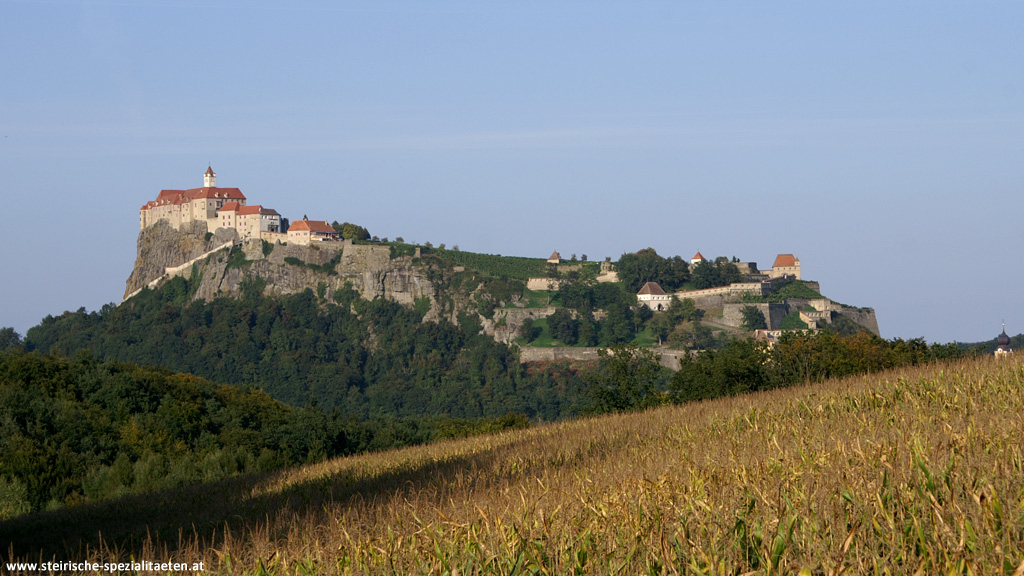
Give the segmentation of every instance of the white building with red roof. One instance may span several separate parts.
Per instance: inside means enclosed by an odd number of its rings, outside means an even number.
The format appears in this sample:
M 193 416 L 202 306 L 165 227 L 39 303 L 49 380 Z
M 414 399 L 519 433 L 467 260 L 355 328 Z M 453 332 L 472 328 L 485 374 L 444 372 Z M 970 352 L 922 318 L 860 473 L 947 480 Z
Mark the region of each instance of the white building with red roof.
M 289 243 L 302 244 L 308 245 L 312 242 L 323 241 L 332 241 L 338 239 L 339 233 L 329 224 L 325 221 L 318 221 L 310 220 L 304 219 L 291 223 L 287 233 Z
M 660 311 L 667 310 L 671 303 L 671 296 L 664 291 L 657 282 L 646 282 L 637 293 L 637 298 L 640 304 L 648 307 L 653 311 Z
M 778 254 L 772 268 L 768 273 L 770 278 L 777 278 L 791 276 L 798 280 L 801 279 L 800 260 L 792 254 Z
M 217 210 L 218 224 L 218 228 L 236 228 L 237 220 L 237 215 L 240 205 L 238 202 L 233 201 L 225 203 L 222 207 Z
M 269 208 L 265 208 L 260 205 L 253 205 L 249 206 L 242 206 L 238 209 L 236 226 L 242 238 L 256 238 L 260 237 L 262 232 L 268 232 L 279 233 L 281 229 L 281 216 L 277 211 Z
M 148 202 L 140 208 L 140 231 L 165 219 L 175 229 L 199 220 L 206 224 L 209 232 L 215 231 L 222 224 L 218 211 L 227 204 L 233 203 L 240 207 L 246 205 L 246 198 L 238 188 L 221 188 L 216 186 L 216 175 L 209 167 L 204 176 L 204 187 L 185 190 L 161 190 L 156 200 Z

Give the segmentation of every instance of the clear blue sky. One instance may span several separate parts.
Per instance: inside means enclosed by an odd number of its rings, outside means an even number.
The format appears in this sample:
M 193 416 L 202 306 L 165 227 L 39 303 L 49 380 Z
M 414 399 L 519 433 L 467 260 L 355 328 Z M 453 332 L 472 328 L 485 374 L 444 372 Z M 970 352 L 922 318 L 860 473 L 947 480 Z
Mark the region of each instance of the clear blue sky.
M 352 221 L 380 236 L 460 245 L 463 250 L 526 256 L 585 254 L 593 260 L 653 246 L 662 255 L 737 256 L 769 267 L 777 253 L 795 253 L 807 278 L 820 281 L 825 294 L 844 303 L 875 307 L 883 336 L 970 341 L 994 338 L 1004 318 L 1011 335 L 1024 331 L 1024 225 L 1024 4 L 1017 2 L 526 2 L 142 1 L 0 0 L 0 205 L 4 213 L 0 324 L 24 332 L 46 315 L 119 301 L 134 259 L 139 207 L 163 188 L 196 188 L 210 162 L 221 186 L 240 187 L 252 202 L 275 208 L 286 217 Z

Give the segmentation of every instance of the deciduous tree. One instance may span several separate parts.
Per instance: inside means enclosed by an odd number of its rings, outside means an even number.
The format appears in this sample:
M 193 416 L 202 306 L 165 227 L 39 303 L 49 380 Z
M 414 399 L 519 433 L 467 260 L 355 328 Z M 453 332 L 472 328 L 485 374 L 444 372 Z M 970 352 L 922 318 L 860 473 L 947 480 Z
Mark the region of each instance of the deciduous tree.
M 627 345 L 614 345 L 608 349 L 599 350 L 601 361 L 599 370 L 589 379 L 588 386 L 589 405 L 584 410 L 589 413 L 597 414 L 641 409 L 665 403 L 666 397 L 660 392 L 665 378 L 665 369 L 661 367 L 654 353 L 648 349 Z
M 664 258 L 659 256 L 653 248 L 647 248 L 634 253 L 623 254 L 617 265 L 617 270 L 619 278 L 626 290 L 634 294 L 647 282 L 657 282 L 667 291 L 678 289 L 684 283 L 689 280 L 689 270 L 687 262 L 680 257 Z
M 22 338 L 13 328 L 5 327 L 0 329 L 0 350 L 15 347 L 20 347 L 22 344 Z
M 759 329 L 764 329 L 768 328 L 764 315 L 756 306 L 750 305 L 746 305 L 741 308 L 741 313 L 743 317 L 742 325 L 745 330 L 751 331 Z
M 578 337 L 579 324 L 569 311 L 564 308 L 559 308 L 556 312 L 547 318 L 548 326 L 553 337 L 570 346 L 576 344 Z

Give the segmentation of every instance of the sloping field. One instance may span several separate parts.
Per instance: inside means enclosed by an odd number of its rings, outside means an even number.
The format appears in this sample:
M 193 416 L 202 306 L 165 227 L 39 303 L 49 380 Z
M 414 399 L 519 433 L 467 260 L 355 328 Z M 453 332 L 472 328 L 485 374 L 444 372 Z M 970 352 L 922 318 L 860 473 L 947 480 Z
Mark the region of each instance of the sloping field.
M 9 540 L 20 559 L 126 558 L 204 563 L 206 573 L 481 574 L 1023 574 L 1024 562 L 1024 363 L 984 359 L 834 381 L 819 385 L 576 422 L 335 461 L 269 476 L 238 479 L 214 486 L 43 514 L 0 524 L 0 541 Z M 97 550 L 91 535 L 100 530 L 109 549 Z

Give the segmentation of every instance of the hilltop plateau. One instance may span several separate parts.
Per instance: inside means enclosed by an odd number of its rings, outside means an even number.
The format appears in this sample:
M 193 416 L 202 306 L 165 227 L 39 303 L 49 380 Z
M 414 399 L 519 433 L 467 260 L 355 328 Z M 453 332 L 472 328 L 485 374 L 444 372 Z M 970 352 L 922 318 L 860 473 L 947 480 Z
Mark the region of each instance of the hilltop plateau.
M 330 302 L 338 291 L 352 289 L 363 299 L 385 298 L 409 306 L 427 307 L 425 322 L 444 318 L 455 324 L 469 314 L 485 333 L 504 343 L 517 343 L 520 348 L 585 347 L 631 340 L 645 346 L 658 339 L 646 325 L 653 312 L 666 312 L 674 299 L 692 300 L 690 320 L 703 321 L 704 332 L 689 336 L 691 347 L 715 346 L 711 331 L 735 334 L 749 328 L 744 314 L 761 315 L 763 327 L 777 337 L 780 330 L 825 327 L 839 319 L 838 328 L 848 331 L 862 329 L 879 334 L 873 309 L 840 305 L 820 295 L 818 283 L 799 280 L 799 260 L 795 275 L 768 276 L 745 263 L 748 274 L 740 274 L 736 259 L 681 266 L 681 273 L 687 281 L 704 267 L 733 268 L 727 275 L 714 268 L 710 288 L 694 288 L 696 282 L 679 282 L 680 289 L 670 296 L 656 282 L 665 275 L 658 262 L 673 262 L 648 249 L 623 257 L 646 260 L 633 282 L 618 280 L 617 264 L 489 255 L 393 242 L 342 240 L 296 243 L 240 238 L 236 230 L 223 228 L 207 233 L 205 224 L 194 222 L 176 229 L 160 220 L 139 232 L 137 260 L 126 284 L 126 301 L 146 288 L 155 288 L 178 276 L 191 281 L 190 299 L 209 302 L 218 297 L 241 297 L 247 290 L 270 296 L 296 294 L 309 289 Z M 597 359 L 594 350 L 530 350 L 523 359 Z M 571 314 L 568 336 L 550 329 L 548 319 L 562 308 Z M 634 323 L 631 338 L 628 327 L 608 330 L 618 334 L 598 334 L 596 322 Z M 653 286 L 660 296 L 643 292 Z M 634 296 L 635 284 L 645 286 Z

